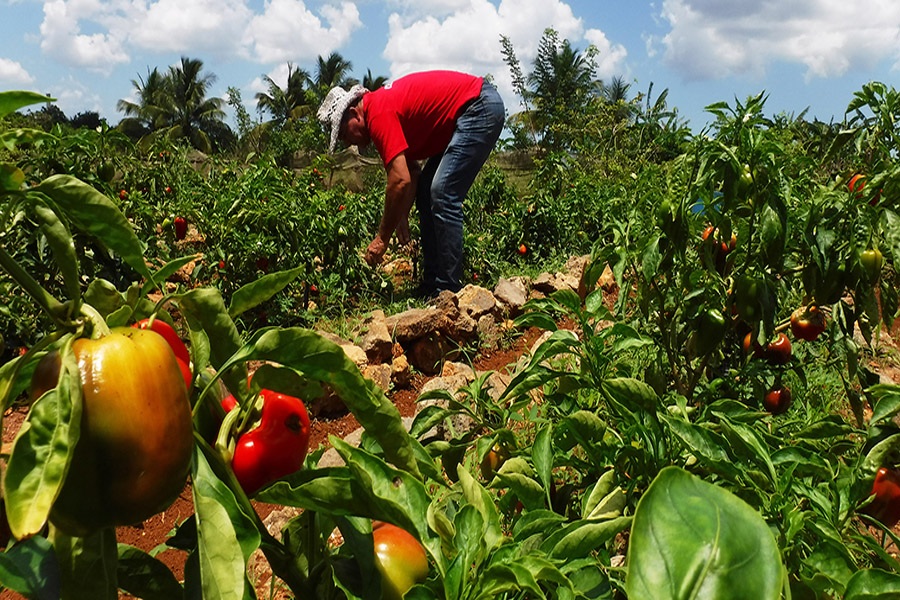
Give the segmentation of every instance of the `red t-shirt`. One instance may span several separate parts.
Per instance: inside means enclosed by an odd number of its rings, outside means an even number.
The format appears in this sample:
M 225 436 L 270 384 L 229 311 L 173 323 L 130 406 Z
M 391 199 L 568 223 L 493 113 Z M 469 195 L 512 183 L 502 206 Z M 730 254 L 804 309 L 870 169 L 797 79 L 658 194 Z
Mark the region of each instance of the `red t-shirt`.
M 422 160 L 441 153 L 448 146 L 454 130 L 457 118 L 465 104 L 480 95 L 483 78 L 453 71 L 430 71 L 407 75 L 388 83 L 383 87 L 364 96 L 363 105 L 365 121 L 370 137 L 386 166 L 399 154 L 405 152 L 409 160 Z

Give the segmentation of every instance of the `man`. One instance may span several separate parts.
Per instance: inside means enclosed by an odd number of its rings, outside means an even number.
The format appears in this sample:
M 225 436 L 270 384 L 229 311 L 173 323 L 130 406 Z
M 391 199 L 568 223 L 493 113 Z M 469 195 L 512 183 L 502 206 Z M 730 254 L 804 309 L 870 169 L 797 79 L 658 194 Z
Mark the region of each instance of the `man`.
M 338 87 L 330 90 L 318 111 L 318 119 L 331 128 L 330 152 L 338 139 L 347 144 L 362 147 L 373 142 L 387 171 L 384 209 L 378 233 L 366 249 L 365 259 L 371 266 L 380 263 L 394 232 L 402 245 L 409 241 L 408 216 L 414 201 L 419 212 L 423 261 L 423 279 L 420 291 L 426 297 L 434 297 L 442 290 L 458 291 L 461 287 L 463 259 L 463 200 L 498 139 L 504 124 L 505 116 L 503 103 L 495 87 L 480 77 L 452 71 L 432 71 L 406 75 L 371 93 L 358 84 L 348 91 Z M 421 160 L 427 161 L 422 169 L 418 164 Z

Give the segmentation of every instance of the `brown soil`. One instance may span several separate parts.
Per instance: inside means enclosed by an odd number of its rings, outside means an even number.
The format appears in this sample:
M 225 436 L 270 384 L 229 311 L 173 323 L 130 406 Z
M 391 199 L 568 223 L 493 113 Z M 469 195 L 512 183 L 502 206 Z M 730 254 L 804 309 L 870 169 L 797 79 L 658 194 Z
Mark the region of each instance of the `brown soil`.
M 182 493 L 167 510 L 138 525 L 117 528 L 117 541 L 149 552 L 165 543 L 176 527 L 193 514 L 193 501 L 189 483 Z M 472 365 L 477 371 L 502 370 L 514 363 L 534 342 L 542 331 L 536 328 L 531 328 L 518 337 L 506 348 L 478 354 Z M 351 412 L 331 418 L 314 419 L 311 424 L 310 448 L 316 448 L 327 445 L 329 436 L 345 437 L 360 426 Z M 422 386 L 432 378 L 417 373 L 408 387 L 390 391 L 389 396 L 403 417 L 413 416 L 416 411 L 416 401 Z M 4 416 L 3 429 L 3 443 L 6 447 L 11 443 L 27 411 L 24 406 L 18 405 L 8 410 Z M 174 549 L 166 549 L 155 556 L 168 567 L 179 580 L 183 579 L 185 552 Z M 258 513 L 262 519 L 280 507 L 254 501 Z M 22 597 L 8 590 L 0 591 L 0 600 L 12 600 Z M 120 594 L 120 600 L 134 598 L 126 594 Z M 268 584 L 264 594 L 259 597 L 268 597 Z M 276 598 L 292 598 L 289 594 Z

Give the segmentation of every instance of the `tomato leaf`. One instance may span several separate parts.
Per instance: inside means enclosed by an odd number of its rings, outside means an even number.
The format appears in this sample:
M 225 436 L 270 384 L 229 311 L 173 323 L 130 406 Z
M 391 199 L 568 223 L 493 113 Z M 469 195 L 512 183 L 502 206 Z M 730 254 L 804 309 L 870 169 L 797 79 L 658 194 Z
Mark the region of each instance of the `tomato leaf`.
M 55 528 L 51 528 L 50 537 L 59 563 L 62 590 L 60 597 L 69 600 L 95 600 L 99 598 L 116 598 L 117 592 L 116 564 L 117 560 L 116 533 L 112 527 L 98 530 L 86 537 L 78 537 L 70 536 Z
M 783 572 L 779 549 L 766 522 L 756 510 L 723 488 L 710 484 L 677 467 L 666 467 L 656 477 L 638 503 L 630 536 L 627 560 L 629 566 L 625 586 L 628 597 L 661 600 L 688 598 L 728 598 L 732 600 L 777 600 L 781 597 Z
M 556 531 L 544 541 L 543 547 L 547 550 L 551 557 L 567 559 L 587 557 L 592 552 L 600 548 L 631 524 L 633 517 L 618 517 L 607 520 L 580 520 L 566 525 L 561 529 Z
M 61 488 L 71 460 L 71 456 L 80 434 L 82 402 L 82 394 L 79 370 L 69 338 L 60 352 L 62 363 L 57 386 L 36 400 L 14 441 L 4 479 L 8 518 L 14 537 L 21 538 L 36 534 L 46 523 L 51 507 Z
M 843 600 L 889 600 L 900 595 L 900 575 L 877 569 L 868 569 L 858 571 L 852 576 L 847 585 Z
M 42 103 L 46 103 L 55 102 L 56 99 L 40 93 L 29 91 L 14 90 L 8 91 L 0 92 L 0 118 L 26 106 Z
M 33 204 L 32 209 L 48 244 L 52 250 L 55 261 L 60 270 L 66 288 L 66 292 L 71 299 L 79 298 L 81 294 L 78 258 L 76 252 L 73 237 L 65 225 L 51 208 L 36 199 Z

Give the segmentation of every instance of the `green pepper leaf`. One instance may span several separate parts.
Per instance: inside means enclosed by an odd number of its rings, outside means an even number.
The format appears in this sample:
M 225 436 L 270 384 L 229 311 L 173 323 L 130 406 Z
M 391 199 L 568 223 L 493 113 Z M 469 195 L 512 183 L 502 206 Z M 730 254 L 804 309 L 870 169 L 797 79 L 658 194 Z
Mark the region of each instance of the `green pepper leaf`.
M 143 246 L 129 221 L 117 206 L 107 197 L 91 186 L 69 175 L 54 175 L 44 180 L 35 189 L 46 196 L 80 229 L 89 233 L 119 256 L 139 274 L 148 279 L 153 279 L 143 257 Z
M 662 470 L 639 501 L 630 535 L 627 562 L 629 566 L 625 586 L 628 597 L 667 600 L 687 598 L 728 598 L 732 600 L 778 600 L 781 596 L 784 572 L 779 550 L 771 531 L 759 512 L 723 488 L 710 484 L 677 467 L 667 467 Z
M 57 385 L 36 400 L 15 439 L 4 478 L 4 488 L 11 531 L 16 538 L 24 538 L 35 534 L 44 526 L 67 473 L 74 447 L 80 435 L 82 394 L 79 370 L 69 337 L 60 351 L 61 366 Z

